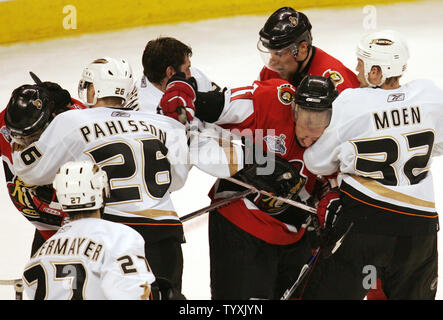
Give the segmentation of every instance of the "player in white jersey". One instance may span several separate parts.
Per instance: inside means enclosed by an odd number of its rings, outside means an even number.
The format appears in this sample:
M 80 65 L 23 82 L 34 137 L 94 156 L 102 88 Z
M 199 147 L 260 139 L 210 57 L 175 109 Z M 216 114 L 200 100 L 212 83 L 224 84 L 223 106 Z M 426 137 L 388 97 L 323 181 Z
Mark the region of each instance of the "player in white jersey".
M 23 276 L 26 295 L 29 299 L 42 300 L 87 300 L 122 299 L 147 300 L 152 298 L 151 284 L 156 280 L 144 255 L 144 241 L 140 234 L 129 227 L 124 225 L 107 221 L 101 219 L 106 199 L 109 195 L 109 185 L 106 173 L 90 160 L 79 162 L 68 162 L 61 167 L 54 180 L 53 184 L 58 200 L 64 211 L 68 212 L 71 221 L 60 228 L 57 233 L 47 240 L 26 264 Z
M 165 92 L 168 81 L 175 73 L 184 73 L 187 79 L 192 78 L 199 92 L 206 92 L 220 88 L 208 78 L 205 74 L 195 67 L 191 67 L 192 48 L 178 40 L 171 37 L 160 37 L 148 42 L 144 50 L 142 59 L 143 67 L 143 76 L 136 82 L 139 110 L 142 111 L 157 113 L 160 100 Z
M 85 69 L 80 84 L 80 95 L 87 104 L 91 105 L 91 109 L 64 112 L 56 117 L 48 126 L 37 141 L 22 151 L 13 153 L 14 167 L 23 180 L 37 185 L 46 184 L 53 179 L 58 168 L 67 161 L 91 160 L 98 164 L 107 174 L 110 181 L 110 196 L 105 209 L 104 219 L 127 224 L 141 233 L 146 243 L 146 255 L 156 276 L 169 279 L 175 288 L 180 291 L 183 262 L 181 244 L 184 240 L 183 227 L 171 201 L 169 193 L 182 187 L 186 179 L 190 166 L 195 165 L 200 169 L 212 175 L 223 178 L 229 177 L 243 168 L 244 156 L 242 146 L 209 137 L 205 139 L 205 131 L 200 136 L 191 135 L 188 142 L 185 126 L 179 122 L 166 116 L 123 109 L 125 97 L 122 93 L 130 86 L 131 72 L 126 62 L 110 58 L 103 58 L 93 62 Z
M 356 68 L 361 88 L 345 90 L 333 103 L 333 113 L 329 126 L 315 144 L 304 153 L 304 162 L 309 170 L 320 175 L 327 175 L 339 170 L 342 209 L 331 237 L 341 237 L 349 225 L 353 224 L 340 249 L 328 259 L 319 262 L 306 287 L 304 299 L 361 299 L 379 276 L 382 280 L 383 289 L 388 299 L 435 299 L 437 276 L 437 243 L 438 215 L 435 209 L 432 175 L 430 171 L 432 156 L 442 155 L 443 131 L 439 125 L 443 119 L 443 92 L 430 80 L 415 80 L 400 86 L 400 78 L 405 71 L 409 54 L 407 44 L 396 31 L 384 30 L 363 36 L 357 48 L 358 63 Z

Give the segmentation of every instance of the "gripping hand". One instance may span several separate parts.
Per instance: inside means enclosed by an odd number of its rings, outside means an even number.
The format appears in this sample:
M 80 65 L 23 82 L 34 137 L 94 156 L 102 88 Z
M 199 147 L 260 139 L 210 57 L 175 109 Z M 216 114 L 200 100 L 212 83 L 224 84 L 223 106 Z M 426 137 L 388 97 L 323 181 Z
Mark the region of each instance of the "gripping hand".
M 188 81 L 183 74 L 178 73 L 171 77 L 167 85 L 166 90 L 160 102 L 160 106 L 164 115 L 174 118 L 184 124 L 188 121 L 192 121 L 195 115 L 195 105 L 196 93 L 191 81 Z

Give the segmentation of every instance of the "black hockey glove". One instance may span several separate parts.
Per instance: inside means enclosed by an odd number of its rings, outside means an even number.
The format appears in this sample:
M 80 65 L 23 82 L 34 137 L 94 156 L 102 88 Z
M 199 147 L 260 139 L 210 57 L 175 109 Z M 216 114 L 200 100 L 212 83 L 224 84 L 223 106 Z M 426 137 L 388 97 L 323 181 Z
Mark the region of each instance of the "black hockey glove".
M 56 83 L 50 82 L 48 81 L 42 82 L 40 78 L 36 74 L 32 72 L 29 72 L 31 77 L 37 85 L 46 89 L 47 90 L 52 101 L 54 101 L 54 110 L 51 111 L 57 114 L 70 110 L 68 107 L 72 102 L 69 92 Z
M 54 113 L 58 114 L 63 112 L 66 111 L 70 110 L 68 106 L 71 104 L 71 97 L 69 92 L 56 83 L 55 83 L 47 81 L 41 84 L 41 86 L 47 89 L 51 98 L 54 102 Z
M 276 196 L 283 197 L 292 197 L 298 194 L 304 185 L 306 180 L 305 178 L 301 176 L 300 172 L 293 164 L 277 156 L 268 158 L 270 161 L 274 161 L 274 170 L 266 174 L 266 168 L 270 166 L 268 162 L 261 165 L 256 163 L 247 166 L 243 169 L 236 173 L 233 177 L 243 181 L 255 187 L 256 189 L 265 191 L 271 193 Z
M 152 300 L 186 300 L 185 296 L 179 292 L 176 288 L 174 288 L 169 280 L 165 278 L 160 277 L 156 277 L 156 280 L 151 284 Z

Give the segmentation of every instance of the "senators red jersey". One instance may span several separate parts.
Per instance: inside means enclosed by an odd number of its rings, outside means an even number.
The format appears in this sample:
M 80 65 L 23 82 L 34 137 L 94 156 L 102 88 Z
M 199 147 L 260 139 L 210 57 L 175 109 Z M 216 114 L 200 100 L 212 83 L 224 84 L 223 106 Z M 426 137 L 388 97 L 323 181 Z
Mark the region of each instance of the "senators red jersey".
M 27 219 L 33 224 L 43 237 L 45 240 L 52 236 L 59 228 L 61 220 L 54 217 L 53 221 L 49 221 L 43 217 L 33 204 L 26 193 L 26 189 L 34 187 L 24 183 L 16 174 L 13 166 L 11 140 L 10 134 L 5 124 L 5 108 L 0 114 L 0 152 L 2 159 L 6 182 L 9 195 L 14 205 L 23 215 Z M 70 109 L 82 109 L 86 108 L 82 103 L 75 99 L 71 98 L 72 102 Z
M 290 82 L 295 85 L 297 85 L 305 75 L 311 74 L 309 75 L 329 77 L 333 80 L 339 92 L 340 92 L 348 88 L 358 88 L 360 85 L 358 80 L 355 74 L 338 60 L 322 50 L 312 46 L 312 56 L 306 67 L 301 72 L 294 75 Z M 259 75 L 259 80 L 265 80 L 277 78 L 281 78 L 279 74 L 265 67 L 264 66 Z
M 252 136 L 256 144 L 262 145 L 264 151 L 268 154 L 274 154 L 291 162 L 300 169 L 306 183 L 298 196 L 298 201 L 306 201 L 312 194 L 317 177 L 306 169 L 303 162 L 303 156 L 305 149 L 298 144 L 295 135 L 295 126 L 291 103 L 295 90 L 292 85 L 282 79 L 272 79 L 267 81 L 256 81 L 250 86 L 231 89 L 225 92 L 225 103 L 224 108 L 219 118 L 215 123 L 236 133 L 236 131 L 243 136 Z M 299 209 L 260 195 L 254 195 L 247 199 L 239 200 L 218 210 L 222 215 L 236 225 L 252 235 L 269 243 L 283 245 L 290 244 L 298 241 L 304 233 L 307 214 Z M 230 185 L 223 180 L 218 180 L 210 195 L 214 199 L 227 197 L 236 191 L 234 186 Z

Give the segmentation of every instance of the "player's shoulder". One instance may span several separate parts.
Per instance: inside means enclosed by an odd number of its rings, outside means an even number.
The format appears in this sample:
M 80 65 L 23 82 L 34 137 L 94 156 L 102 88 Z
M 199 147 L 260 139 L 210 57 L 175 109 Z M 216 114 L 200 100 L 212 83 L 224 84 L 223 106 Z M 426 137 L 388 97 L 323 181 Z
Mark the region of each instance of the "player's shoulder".
M 86 232 L 97 241 L 106 243 L 112 246 L 117 245 L 123 241 L 126 242 L 137 242 L 144 241 L 140 234 L 130 227 L 123 224 L 96 218 L 82 218 L 84 219 L 75 220 L 60 228 L 56 235 L 63 234 L 65 228 L 68 233 Z
M 133 111 L 134 115 L 135 118 L 139 119 L 143 119 L 152 123 L 167 130 L 170 129 L 176 129 L 185 130 L 185 126 L 180 122 L 170 117 L 160 114 L 150 112 L 140 111 Z

